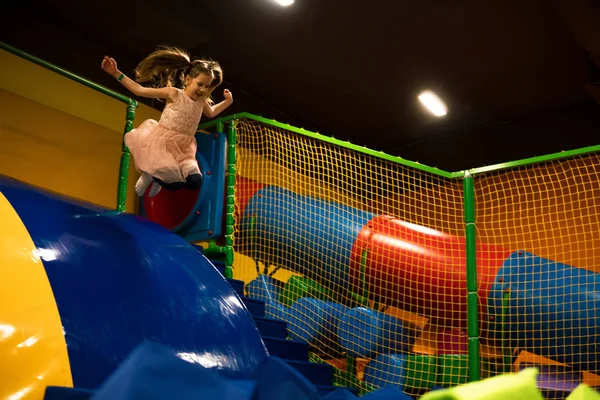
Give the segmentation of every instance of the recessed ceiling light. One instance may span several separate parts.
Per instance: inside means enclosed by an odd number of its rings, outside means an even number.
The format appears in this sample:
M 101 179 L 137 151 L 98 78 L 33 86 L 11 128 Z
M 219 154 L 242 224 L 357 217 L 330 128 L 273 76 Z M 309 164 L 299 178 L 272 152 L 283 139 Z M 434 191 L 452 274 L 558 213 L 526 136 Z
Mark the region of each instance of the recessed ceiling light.
M 447 114 L 447 110 L 446 106 L 442 100 L 434 93 L 430 91 L 426 91 L 419 94 L 418 98 L 421 103 L 427 108 L 427 110 L 436 116 L 440 117 Z
M 294 3 L 294 0 L 275 0 L 276 2 L 282 6 L 288 6 Z

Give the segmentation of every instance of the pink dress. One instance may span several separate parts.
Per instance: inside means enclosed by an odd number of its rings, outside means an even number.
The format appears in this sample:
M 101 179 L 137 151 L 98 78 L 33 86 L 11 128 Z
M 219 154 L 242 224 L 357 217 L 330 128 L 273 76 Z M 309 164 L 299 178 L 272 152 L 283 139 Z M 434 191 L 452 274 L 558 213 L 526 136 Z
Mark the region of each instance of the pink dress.
M 184 182 L 189 174 L 200 173 L 196 157 L 197 144 L 194 136 L 201 118 L 205 102 L 204 99 L 195 102 L 180 89 L 176 89 L 177 94 L 173 102 L 167 103 L 163 111 L 159 122 L 152 119 L 145 120 L 138 128 L 132 130 L 125 135 L 124 141 L 133 156 L 136 170 L 146 173 L 161 180 L 166 183 Z

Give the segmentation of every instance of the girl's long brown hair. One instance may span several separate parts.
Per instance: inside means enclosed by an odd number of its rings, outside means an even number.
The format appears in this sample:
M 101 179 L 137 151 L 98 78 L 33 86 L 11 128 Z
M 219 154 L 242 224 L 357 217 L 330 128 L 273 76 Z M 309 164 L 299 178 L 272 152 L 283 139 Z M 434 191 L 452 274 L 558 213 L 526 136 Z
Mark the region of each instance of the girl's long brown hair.
M 135 73 L 136 81 L 142 83 L 150 82 L 151 86 L 160 87 L 169 86 L 183 88 L 185 83 L 186 76 L 190 76 L 192 79 L 203 73 L 213 76 L 212 84 L 208 90 L 208 99 L 213 90 L 223 82 L 223 72 L 218 62 L 212 60 L 198 59 L 192 60 L 189 54 L 184 50 L 177 47 L 167 46 L 160 46 L 156 50 L 141 61 L 135 69 Z

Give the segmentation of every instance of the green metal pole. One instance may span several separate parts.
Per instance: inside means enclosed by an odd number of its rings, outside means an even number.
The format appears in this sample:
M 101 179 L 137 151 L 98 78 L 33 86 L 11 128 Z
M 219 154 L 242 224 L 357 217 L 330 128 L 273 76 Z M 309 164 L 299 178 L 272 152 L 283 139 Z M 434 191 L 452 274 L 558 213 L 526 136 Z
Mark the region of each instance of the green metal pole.
M 466 227 L 466 263 L 467 299 L 467 321 L 469 373 L 469 380 L 471 382 L 480 380 L 480 357 L 479 334 L 478 307 L 477 278 L 476 249 L 475 203 L 474 179 L 468 171 L 464 174 L 464 211 Z
M 119 171 L 117 198 L 117 212 L 124 212 L 126 208 L 126 204 L 128 180 L 130 161 L 130 152 L 124 142 L 124 137 L 123 135 L 122 152 Z M 124 135 L 133 129 L 133 122 L 135 118 L 135 110 L 138 104 L 135 100 L 130 100 L 127 106 L 126 121 L 124 132 Z
M 207 248 L 203 250 L 203 255 L 210 259 L 211 258 L 219 258 L 226 254 L 226 247 L 224 246 L 218 246 L 215 241 L 215 240 L 210 239 L 208 243 L 208 247 Z
M 225 223 L 225 278 L 233 278 L 233 263 L 234 259 L 233 242 L 233 238 L 235 226 L 234 214 L 235 212 L 235 197 L 236 171 L 236 129 L 235 125 L 236 121 L 230 121 L 227 133 L 227 175 L 226 186 Z

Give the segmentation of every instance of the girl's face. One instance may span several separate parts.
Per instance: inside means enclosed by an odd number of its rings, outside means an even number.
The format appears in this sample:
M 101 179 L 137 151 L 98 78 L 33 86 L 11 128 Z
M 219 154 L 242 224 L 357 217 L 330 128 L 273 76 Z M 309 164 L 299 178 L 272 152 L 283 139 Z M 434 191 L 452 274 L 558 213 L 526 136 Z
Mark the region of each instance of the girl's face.
M 197 101 L 206 96 L 213 79 L 212 75 L 202 73 L 194 78 L 186 77 L 186 86 L 184 91 L 192 100 Z

